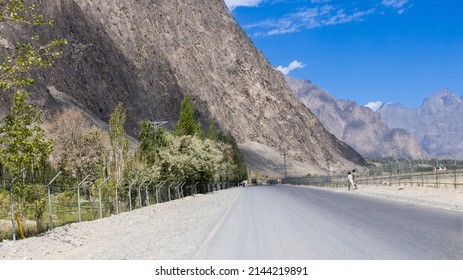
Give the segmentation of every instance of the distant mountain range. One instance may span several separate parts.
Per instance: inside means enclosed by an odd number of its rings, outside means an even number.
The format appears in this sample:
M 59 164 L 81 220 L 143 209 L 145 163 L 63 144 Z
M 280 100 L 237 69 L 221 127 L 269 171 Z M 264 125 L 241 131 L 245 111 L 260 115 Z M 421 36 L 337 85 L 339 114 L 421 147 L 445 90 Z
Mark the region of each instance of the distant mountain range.
M 336 99 L 325 91 L 309 81 L 286 76 L 286 80 L 293 92 L 321 122 L 327 130 L 334 134 L 337 138 L 351 146 L 364 157 L 379 158 L 385 157 L 406 158 L 415 158 L 427 156 L 426 152 L 407 130 L 406 126 L 392 126 L 385 122 L 379 112 L 375 112 L 371 109 L 364 106 L 360 106 L 354 102 Z M 382 105 L 386 111 L 389 105 Z M 401 117 L 398 119 L 407 119 L 407 117 Z
M 452 152 L 458 158 L 463 158 L 463 97 L 460 97 L 446 88 L 433 94 L 429 98 L 425 99 L 420 107 L 415 109 L 407 108 L 399 104 L 382 104 L 376 112 L 380 113 L 385 123 L 390 127 L 406 129 L 417 141 L 425 151 L 438 157 L 449 158 L 453 158 Z

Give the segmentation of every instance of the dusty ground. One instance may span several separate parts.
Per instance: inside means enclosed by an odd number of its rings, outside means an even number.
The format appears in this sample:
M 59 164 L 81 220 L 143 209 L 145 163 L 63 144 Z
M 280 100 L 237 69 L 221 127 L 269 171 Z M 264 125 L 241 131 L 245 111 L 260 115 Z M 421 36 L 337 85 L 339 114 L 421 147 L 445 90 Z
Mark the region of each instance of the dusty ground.
M 209 236 L 220 221 L 241 190 L 241 188 L 233 188 L 204 195 L 198 195 L 182 199 L 150 206 L 95 221 L 71 224 L 56 229 L 39 236 L 17 241 L 5 241 L 0 244 L 0 259 L 120 259 L 192 259 L 194 255 Z
M 200 195 L 151 206 L 96 221 L 72 224 L 61 227 L 42 235 L 15 242 L 11 241 L 0 242 L 0 259 L 166 259 L 194 259 L 197 251 L 201 249 L 202 245 L 213 236 L 219 224 L 243 188 L 235 188 L 204 195 Z M 406 187 L 390 186 L 359 186 L 359 190 L 349 191 L 352 195 L 367 195 L 403 201 L 409 203 L 423 205 L 459 211 L 463 211 L 463 189 L 458 189 Z M 337 192 L 348 192 L 347 189 L 331 189 Z
M 360 185 L 357 190 L 351 192 L 363 195 L 368 195 L 401 201 L 413 204 L 434 207 L 463 212 L 463 189 L 446 188 L 444 187 L 436 188 L 409 186 L 366 186 Z M 344 191 L 348 192 L 346 188 L 338 191 Z

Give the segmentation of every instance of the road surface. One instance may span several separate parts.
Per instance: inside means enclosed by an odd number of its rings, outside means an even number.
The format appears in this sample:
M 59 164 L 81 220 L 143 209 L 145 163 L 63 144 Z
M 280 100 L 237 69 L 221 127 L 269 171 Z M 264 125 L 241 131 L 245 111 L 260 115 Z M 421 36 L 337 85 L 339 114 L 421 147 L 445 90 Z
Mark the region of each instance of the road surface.
M 463 213 L 413 205 L 365 196 L 351 192 L 339 192 L 317 188 L 312 188 L 278 185 L 280 186 L 256 186 L 243 189 L 229 210 L 211 232 L 203 245 L 194 257 L 198 259 L 314 259 L 321 260 L 340 259 L 463 259 Z

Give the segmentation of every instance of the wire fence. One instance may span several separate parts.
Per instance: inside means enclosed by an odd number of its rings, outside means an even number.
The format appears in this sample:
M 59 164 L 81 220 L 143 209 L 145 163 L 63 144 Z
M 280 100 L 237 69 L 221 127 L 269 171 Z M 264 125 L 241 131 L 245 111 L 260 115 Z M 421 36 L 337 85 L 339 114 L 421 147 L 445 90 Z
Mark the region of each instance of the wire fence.
M 42 183 L 17 182 L 12 189 L 12 178 L 2 178 L 3 186 L 0 190 L 0 239 L 15 239 L 22 234 L 32 236 L 65 224 L 99 219 L 158 203 L 174 200 L 197 194 L 204 194 L 230 188 L 237 185 L 229 182 L 195 182 L 173 181 L 157 181 L 123 180 L 117 183 L 112 181 L 108 178 L 91 179 L 87 176 L 79 182 L 70 182 L 71 178 L 63 176 L 59 172 L 51 179 Z M 20 228 L 16 216 L 20 212 L 22 228 Z
M 404 187 L 407 186 L 424 187 L 441 188 L 463 188 L 463 167 L 452 166 L 448 168 L 444 167 L 438 168 L 429 168 L 417 166 L 417 167 L 406 169 L 390 168 L 385 170 L 381 168 L 371 169 L 367 172 L 361 172 L 356 175 L 355 183 L 358 185 L 379 186 L 384 185 Z M 347 174 L 347 170 L 345 174 L 339 175 L 312 176 L 300 177 L 292 177 L 283 179 L 282 182 L 288 184 L 306 185 L 337 188 L 348 187 Z

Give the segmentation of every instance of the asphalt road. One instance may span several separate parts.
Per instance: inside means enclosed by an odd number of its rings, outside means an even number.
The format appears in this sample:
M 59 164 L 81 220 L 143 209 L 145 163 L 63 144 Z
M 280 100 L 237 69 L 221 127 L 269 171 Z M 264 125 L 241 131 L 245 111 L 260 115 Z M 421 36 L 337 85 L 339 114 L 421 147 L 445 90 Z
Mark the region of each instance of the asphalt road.
M 317 188 L 308 188 L 279 185 L 249 187 L 243 190 L 220 222 L 210 234 L 195 258 L 202 259 L 310 259 L 321 260 L 380 259 L 463 259 L 463 213 L 418 206 L 360 195 L 353 192 L 339 192 Z

